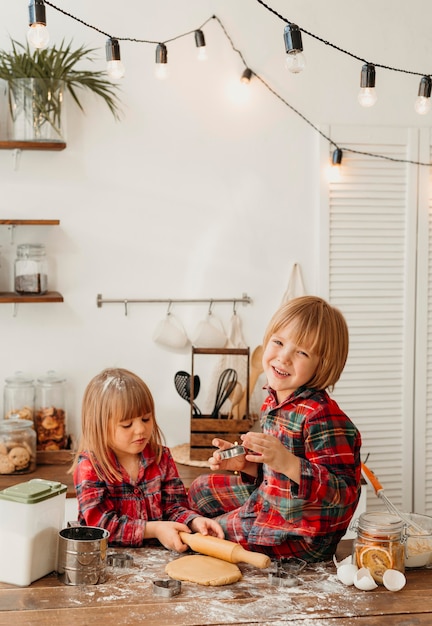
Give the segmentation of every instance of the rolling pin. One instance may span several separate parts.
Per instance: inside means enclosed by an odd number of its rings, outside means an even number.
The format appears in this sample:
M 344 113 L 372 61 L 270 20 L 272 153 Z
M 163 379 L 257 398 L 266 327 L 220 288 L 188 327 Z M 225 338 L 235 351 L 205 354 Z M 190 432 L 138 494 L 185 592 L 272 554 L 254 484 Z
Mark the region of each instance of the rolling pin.
M 233 563 L 245 562 L 260 568 L 266 568 L 270 566 L 271 560 L 267 555 L 246 550 L 239 544 L 233 542 L 208 535 L 208 537 L 199 533 L 190 534 L 185 532 L 179 532 L 180 536 L 183 542 L 189 546 L 193 550 L 202 554 L 213 557 Z

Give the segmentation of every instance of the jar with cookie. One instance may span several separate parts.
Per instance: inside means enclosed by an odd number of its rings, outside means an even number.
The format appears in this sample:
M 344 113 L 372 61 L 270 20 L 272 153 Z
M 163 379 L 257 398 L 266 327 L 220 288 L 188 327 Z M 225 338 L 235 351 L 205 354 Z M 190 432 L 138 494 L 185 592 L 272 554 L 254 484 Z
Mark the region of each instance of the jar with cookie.
M 51 369 L 47 374 L 38 378 L 36 382 L 35 419 L 34 421 L 37 439 L 37 450 L 51 451 L 65 449 L 67 446 L 67 434 L 65 398 L 66 384 L 66 379 L 59 375 Z
M 33 421 L 34 417 L 34 396 L 35 394 L 34 379 L 18 370 L 15 374 L 5 379 L 4 394 L 4 419 L 17 418 Z
M 16 418 L 11 418 L 0 422 L 0 475 L 11 474 L 23 474 L 33 472 L 36 468 L 36 433 L 33 426 L 33 421 Z

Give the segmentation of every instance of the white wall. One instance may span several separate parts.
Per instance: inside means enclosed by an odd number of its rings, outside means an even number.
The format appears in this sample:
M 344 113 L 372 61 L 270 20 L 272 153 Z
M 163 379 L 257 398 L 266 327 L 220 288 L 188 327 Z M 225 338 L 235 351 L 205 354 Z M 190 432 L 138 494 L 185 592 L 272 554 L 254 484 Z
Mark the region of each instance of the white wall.
M 1 291 L 11 290 L 16 243 L 44 241 L 50 261 L 50 287 L 63 293 L 64 304 L 21 304 L 14 318 L 12 305 L 0 306 L 0 381 L 20 369 L 35 376 L 54 368 L 68 379 L 69 431 L 79 433 L 81 395 L 89 379 L 106 366 L 117 365 L 134 370 L 147 381 L 155 396 L 158 420 L 170 446 L 189 440 L 189 407 L 176 393 L 172 379 L 178 369 L 190 370 L 190 353 L 174 354 L 154 345 L 151 334 L 166 310 L 165 305 L 130 305 L 127 318 L 121 305 L 95 306 L 98 292 L 107 298 L 215 298 L 251 296 L 254 304 L 239 308 L 246 340 L 252 347 L 259 344 L 267 321 L 281 300 L 293 261 L 301 264 L 308 292 L 326 294 L 326 284 L 319 284 L 319 134 L 256 79 L 251 84 L 251 100 L 243 107 L 233 105 L 226 88 L 245 68 L 215 19 L 204 27 L 210 58 L 206 65 L 196 63 L 193 34 L 168 44 L 170 79 L 162 83 L 153 78 L 155 45 L 121 41 L 121 53 L 128 72 L 122 83 L 123 119 L 117 124 L 102 102 L 84 93 L 85 115 L 69 102 L 67 148 L 62 152 L 23 152 L 14 171 L 11 151 L 0 151 L 0 218 L 59 218 L 60 227 L 17 227 L 13 246 L 7 227 L 0 227 Z M 372 109 L 362 109 L 357 103 L 361 63 L 303 34 L 307 68 L 302 75 L 293 76 L 284 69 L 283 22 L 254 0 L 130 0 L 124 4 L 107 0 L 63 0 L 53 4 L 112 36 L 164 41 L 197 28 L 213 14 L 217 15 L 249 66 L 286 100 L 316 126 L 340 124 L 416 126 L 430 123 L 414 114 L 413 105 L 420 77 L 377 69 L 378 104 Z M 372 62 L 425 73 L 432 57 L 430 31 L 431 5 L 425 2 L 403 3 L 399 0 L 365 1 L 355 7 L 341 0 L 319 3 L 273 0 L 267 4 L 300 27 Z M 86 69 L 105 67 L 105 36 L 46 6 L 52 42 L 67 40 L 97 48 L 100 61 Z M 0 46 L 9 49 L 9 36 L 24 43 L 27 26 L 27 1 L 1 0 Z M 174 307 L 189 332 L 206 312 L 205 305 Z M 215 305 L 214 310 L 227 326 L 232 312 L 230 305 Z

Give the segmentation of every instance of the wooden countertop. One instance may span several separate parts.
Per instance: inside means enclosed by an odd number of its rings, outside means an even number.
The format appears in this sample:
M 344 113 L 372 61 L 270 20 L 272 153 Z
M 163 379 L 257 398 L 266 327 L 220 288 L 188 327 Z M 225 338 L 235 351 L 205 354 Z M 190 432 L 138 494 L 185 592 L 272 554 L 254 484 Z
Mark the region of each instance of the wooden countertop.
M 432 569 L 411 570 L 406 573 L 407 583 L 404 589 L 394 594 L 381 586 L 369 593 L 345 586 L 337 580 L 333 562 L 310 565 L 299 575 L 299 585 L 292 588 L 275 586 L 270 583 L 267 570 L 259 570 L 249 565 L 239 564 L 243 577 L 238 583 L 219 587 L 208 587 L 183 581 L 181 594 L 172 598 L 161 598 L 153 594 L 153 580 L 163 578 L 165 565 L 177 556 L 161 547 L 126 550 L 134 559 L 132 568 L 110 568 L 107 582 L 98 585 L 68 586 L 61 583 L 54 572 L 24 588 L 0 583 L 0 626 L 44 626 L 52 623 L 58 626 L 85 626 L 102 624 L 108 626 L 143 624 L 150 626 L 187 626 L 240 624 L 240 626 L 253 625 L 291 624 L 297 626 L 403 626 L 429 626 L 432 622 Z M 351 552 L 351 541 L 341 541 L 338 554 L 339 559 Z

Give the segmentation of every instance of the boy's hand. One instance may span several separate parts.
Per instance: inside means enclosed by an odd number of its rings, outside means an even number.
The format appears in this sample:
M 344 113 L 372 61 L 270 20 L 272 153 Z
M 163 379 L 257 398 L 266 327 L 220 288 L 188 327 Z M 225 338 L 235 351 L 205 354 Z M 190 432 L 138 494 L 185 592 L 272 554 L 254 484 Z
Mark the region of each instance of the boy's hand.
M 195 532 L 199 532 L 203 535 L 209 535 L 224 539 L 224 532 L 222 528 L 219 523 L 215 520 L 199 516 L 193 519 L 189 525 L 191 529 Z

